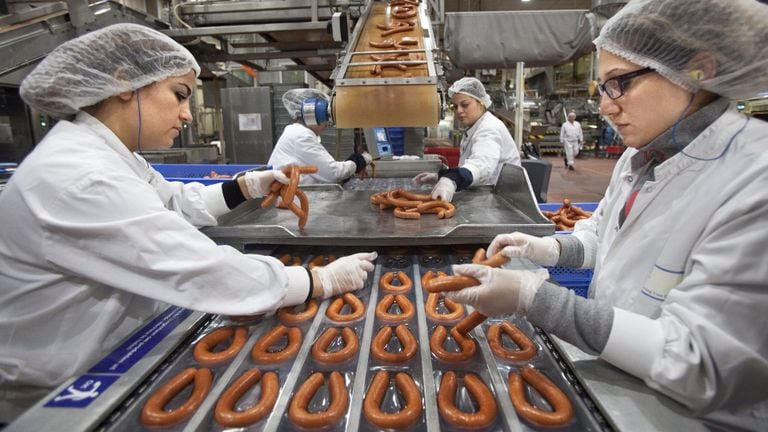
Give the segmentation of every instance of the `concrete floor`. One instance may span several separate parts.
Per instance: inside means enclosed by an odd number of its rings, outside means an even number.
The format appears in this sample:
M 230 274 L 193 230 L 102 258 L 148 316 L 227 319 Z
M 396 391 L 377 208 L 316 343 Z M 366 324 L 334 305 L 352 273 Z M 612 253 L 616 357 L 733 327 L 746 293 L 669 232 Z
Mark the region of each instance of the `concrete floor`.
M 597 202 L 601 200 L 608 185 L 612 171 L 618 159 L 597 158 L 592 156 L 577 158 L 574 165 L 575 171 L 566 170 L 562 157 L 546 155 L 543 159 L 552 163 L 552 168 L 547 197 L 548 203 L 559 202 L 567 198 L 574 202 Z

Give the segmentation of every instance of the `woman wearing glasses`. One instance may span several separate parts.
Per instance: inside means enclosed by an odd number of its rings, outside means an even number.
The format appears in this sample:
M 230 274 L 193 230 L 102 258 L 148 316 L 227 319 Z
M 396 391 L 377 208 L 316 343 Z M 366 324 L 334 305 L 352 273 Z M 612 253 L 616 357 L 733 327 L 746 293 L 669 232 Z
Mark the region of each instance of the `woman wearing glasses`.
M 730 429 L 764 429 L 768 416 L 768 275 L 768 192 L 768 123 L 737 112 L 732 101 L 768 93 L 768 29 L 768 6 L 754 0 L 632 0 L 604 26 L 595 42 L 599 54 L 600 112 L 619 132 L 628 148 L 618 162 L 605 196 L 591 218 L 578 222 L 574 234 L 540 238 L 517 233 L 500 235 L 488 246 L 488 257 L 500 250 L 509 257 L 527 257 L 540 264 L 595 269 L 587 300 L 530 272 L 495 269 L 473 265 L 454 266 L 455 273 L 476 277 L 482 284 L 448 295 L 452 300 L 470 304 L 488 316 L 514 312 L 526 315 L 531 322 L 643 380 L 650 387 L 688 406 L 693 414 Z

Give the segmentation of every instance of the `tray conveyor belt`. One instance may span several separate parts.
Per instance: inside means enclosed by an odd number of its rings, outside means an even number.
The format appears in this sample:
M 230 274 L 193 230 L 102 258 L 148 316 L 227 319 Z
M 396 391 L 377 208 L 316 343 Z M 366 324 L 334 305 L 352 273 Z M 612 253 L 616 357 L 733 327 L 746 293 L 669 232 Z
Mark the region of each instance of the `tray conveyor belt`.
M 428 294 L 422 290 L 421 277 L 429 270 L 450 272 L 450 264 L 469 262 L 475 249 L 468 246 L 451 248 L 383 248 L 364 289 L 354 292 L 365 306 L 365 313 L 360 319 L 349 322 L 332 321 L 326 313 L 332 299 L 322 301 L 316 314 L 308 321 L 296 325 L 302 334 L 301 346 L 295 358 L 272 364 L 259 363 L 251 356 L 251 349 L 262 336 L 281 322 L 275 313 L 248 321 L 233 320 L 225 316 L 210 315 L 198 320 L 199 326 L 192 334 L 175 335 L 177 347 L 168 347 L 162 352 L 150 352 L 147 356 L 163 363 L 137 376 L 133 386 L 115 386 L 115 395 L 106 390 L 99 398 L 109 399 L 109 404 L 94 403 L 81 409 L 41 407 L 66 391 L 70 383 L 65 384 L 11 426 L 8 430 L 51 430 L 64 423 L 70 430 L 136 431 L 141 430 L 158 430 L 144 427 L 140 420 L 142 409 L 149 397 L 161 386 L 184 369 L 202 367 L 193 356 L 194 347 L 202 337 L 221 326 L 244 326 L 248 331 L 247 342 L 233 360 L 211 368 L 213 379 L 211 390 L 196 412 L 179 424 L 161 430 L 190 431 L 225 430 L 214 420 L 213 411 L 220 396 L 246 369 L 259 368 L 262 372 L 273 371 L 279 375 L 280 390 L 274 407 L 266 417 L 243 429 L 249 431 L 290 431 L 299 429 L 288 417 L 287 412 L 298 388 L 315 372 L 322 372 L 327 379 L 331 371 L 338 371 L 343 375 L 350 402 L 343 417 L 326 431 L 370 431 L 381 430 L 369 422 L 363 412 L 363 402 L 373 376 L 379 371 L 406 372 L 413 378 L 420 392 L 423 409 L 416 423 L 406 429 L 416 431 L 459 430 L 442 418 L 438 411 L 437 397 L 442 375 L 454 370 L 460 378 L 471 372 L 479 377 L 491 390 L 498 410 L 492 424 L 478 430 L 523 431 L 552 429 L 519 419 L 510 401 L 507 386 L 507 374 L 530 363 L 545 374 L 567 395 L 574 407 L 574 418 L 560 430 L 589 431 L 610 429 L 608 421 L 580 387 L 572 371 L 564 369 L 547 347 L 540 333 L 524 319 L 514 316 L 492 318 L 492 322 L 508 320 L 514 323 L 534 341 L 538 352 L 530 361 L 508 362 L 497 357 L 491 352 L 486 337 L 489 321 L 472 331 L 471 335 L 479 348 L 469 360 L 456 363 L 442 361 L 432 354 L 429 341 L 438 324 L 426 314 L 425 303 Z M 386 272 L 405 272 L 413 282 L 413 287 L 403 294 L 415 305 L 415 314 L 402 322 L 417 340 L 418 348 L 414 356 L 403 362 L 390 362 L 377 359 L 372 354 L 371 347 L 378 331 L 384 327 L 399 325 L 384 320 L 375 314 L 376 306 L 387 293 L 379 289 L 379 280 Z M 309 354 L 318 336 L 331 327 L 347 327 L 354 330 L 360 341 L 360 349 L 353 357 L 339 364 L 322 364 Z M 306 254 L 306 249 L 285 247 L 275 252 L 274 256 L 299 256 L 305 266 L 316 256 L 351 252 L 339 249 L 315 249 L 313 254 Z M 390 383 L 382 407 L 386 412 L 402 408 L 403 400 L 394 395 L 394 384 Z M 329 402 L 327 389 L 323 386 L 309 404 L 310 411 L 324 409 Z M 248 408 L 259 396 L 259 390 L 250 390 L 237 403 L 239 409 Z M 470 413 L 475 409 L 465 390 L 460 390 L 456 405 Z M 539 267 L 526 260 L 514 260 L 506 264 L 505 268 L 534 269 Z M 179 406 L 191 392 L 189 386 L 169 403 L 168 407 Z M 387 345 L 388 352 L 399 352 L 403 347 L 394 337 Z M 536 404 L 546 406 L 538 393 L 530 393 Z M 330 345 L 329 352 L 341 347 L 338 339 Z M 450 337 L 445 346 L 450 352 L 454 347 Z M 278 341 L 275 348 L 284 347 L 285 341 Z M 221 342 L 225 349 L 230 342 Z

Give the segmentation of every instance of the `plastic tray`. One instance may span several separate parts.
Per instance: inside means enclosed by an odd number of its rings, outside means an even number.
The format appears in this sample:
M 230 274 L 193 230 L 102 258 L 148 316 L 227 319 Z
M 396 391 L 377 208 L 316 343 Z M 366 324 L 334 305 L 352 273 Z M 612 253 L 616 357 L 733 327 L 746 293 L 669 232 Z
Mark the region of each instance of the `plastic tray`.
M 152 167 L 162 174 L 167 181 L 180 181 L 185 183 L 196 182 L 207 184 L 211 184 L 218 183 L 229 180 L 228 178 L 207 178 L 211 171 L 224 175 L 233 175 L 245 170 L 260 169 L 266 169 L 267 165 L 241 165 L 209 164 L 152 164 Z
M 561 285 L 573 290 L 575 294 L 586 298 L 588 293 L 588 289 L 592 279 L 593 273 L 593 269 L 578 269 L 555 266 L 551 267 L 546 267 L 550 274 L 550 277 L 556 281 Z

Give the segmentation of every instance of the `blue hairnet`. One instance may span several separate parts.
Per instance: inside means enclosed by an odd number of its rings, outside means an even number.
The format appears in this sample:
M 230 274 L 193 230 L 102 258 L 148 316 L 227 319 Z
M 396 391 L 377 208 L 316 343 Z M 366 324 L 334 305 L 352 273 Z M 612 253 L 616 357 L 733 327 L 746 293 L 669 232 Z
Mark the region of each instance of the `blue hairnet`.
M 144 26 L 126 23 L 109 26 L 68 41 L 56 48 L 25 78 L 20 87 L 20 95 L 26 103 L 39 111 L 56 118 L 64 118 L 74 115 L 82 108 L 94 105 L 112 96 L 138 89 L 173 76 L 180 76 L 193 71 L 199 76 L 200 68 L 191 53 L 185 48 L 166 35 Z
M 675 84 L 691 92 L 701 89 L 733 99 L 747 99 L 768 91 L 768 5 L 752 0 L 632 0 L 602 26 L 600 34 L 594 42 L 597 48 L 614 54 L 640 66 L 650 67 Z M 708 60 L 714 60 L 714 76 L 706 77 L 698 72 L 704 69 Z

